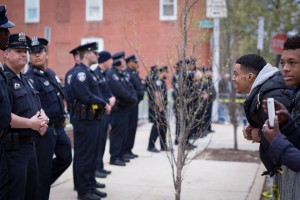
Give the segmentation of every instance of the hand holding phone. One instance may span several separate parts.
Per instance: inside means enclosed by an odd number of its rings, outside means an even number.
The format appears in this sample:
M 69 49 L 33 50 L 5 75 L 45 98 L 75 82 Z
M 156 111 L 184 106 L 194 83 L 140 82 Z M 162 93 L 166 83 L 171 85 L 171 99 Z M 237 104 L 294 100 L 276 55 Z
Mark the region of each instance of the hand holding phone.
M 268 113 L 269 125 L 272 129 L 274 126 L 275 111 L 274 98 L 269 98 L 268 97 L 267 102 Z

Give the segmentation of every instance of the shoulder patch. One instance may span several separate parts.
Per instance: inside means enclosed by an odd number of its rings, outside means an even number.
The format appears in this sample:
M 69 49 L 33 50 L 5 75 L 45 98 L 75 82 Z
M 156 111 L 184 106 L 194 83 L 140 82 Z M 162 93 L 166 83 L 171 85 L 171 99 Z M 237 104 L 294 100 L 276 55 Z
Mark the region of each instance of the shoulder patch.
M 84 82 L 86 79 L 86 74 L 84 72 L 80 72 L 77 74 L 77 78 L 80 82 Z
M 112 77 L 114 80 L 119 81 L 119 77 L 115 74 L 113 74 Z

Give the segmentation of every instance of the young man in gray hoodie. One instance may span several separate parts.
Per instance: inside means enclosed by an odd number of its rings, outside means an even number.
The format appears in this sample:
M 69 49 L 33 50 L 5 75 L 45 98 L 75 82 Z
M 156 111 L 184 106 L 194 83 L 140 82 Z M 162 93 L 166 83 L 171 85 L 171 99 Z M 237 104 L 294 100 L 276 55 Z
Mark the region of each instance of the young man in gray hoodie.
M 237 59 L 234 69 L 234 72 L 232 80 L 236 85 L 236 93 L 246 93 L 248 95 L 244 103 L 244 109 L 249 125 L 245 126 L 243 130 L 244 136 L 245 138 L 254 142 L 259 142 L 260 144 L 259 150 L 261 159 L 267 170 L 262 174 L 273 176 L 281 166 L 273 164 L 268 154 L 269 144 L 268 142 L 262 133 L 263 126 L 268 117 L 267 113 L 264 112 L 263 104 L 263 100 L 271 97 L 283 103 L 287 108 L 290 104 L 292 99 L 292 91 L 286 86 L 281 73 L 277 68 L 266 62 L 264 58 L 255 54 L 246 54 Z

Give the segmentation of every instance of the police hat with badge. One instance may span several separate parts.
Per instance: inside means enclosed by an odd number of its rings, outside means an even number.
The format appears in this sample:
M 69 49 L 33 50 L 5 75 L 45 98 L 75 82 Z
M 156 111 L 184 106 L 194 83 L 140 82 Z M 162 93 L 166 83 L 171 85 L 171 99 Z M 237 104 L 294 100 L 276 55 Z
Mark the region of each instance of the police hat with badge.
M 78 49 L 81 45 L 78 46 L 72 49 L 69 53 L 74 55 L 73 56 L 80 54 L 79 53 Z
M 48 40 L 44 39 L 45 38 L 32 37 L 30 41 L 29 40 L 28 45 L 30 49 L 30 53 L 38 53 L 43 51 L 43 50 L 47 51 L 46 50 L 48 44 Z
M 116 67 L 121 65 L 122 64 L 121 60 L 124 59 L 125 59 L 125 52 L 123 51 L 119 52 L 118 52 L 112 55 L 113 61 L 113 66 L 114 66 Z
M 87 43 L 79 46 L 75 49 L 79 52 L 92 51 L 98 54 L 97 49 L 98 51 L 98 44 L 97 42 L 93 42 L 91 43 Z
M 138 63 L 138 60 L 135 55 L 131 55 L 125 58 L 126 63 L 132 62 L 137 63 Z
M 31 39 L 22 32 L 15 34 L 11 34 L 9 38 L 9 43 L 5 49 L 5 50 L 8 49 L 25 49 L 29 50 L 29 48 L 27 44 L 28 44 L 28 40 L 29 42 L 30 40 Z
M 0 6 L 0 27 L 3 28 L 11 28 L 15 26 L 15 24 L 9 21 L 7 17 L 7 10 L 5 4 L 4 6 Z

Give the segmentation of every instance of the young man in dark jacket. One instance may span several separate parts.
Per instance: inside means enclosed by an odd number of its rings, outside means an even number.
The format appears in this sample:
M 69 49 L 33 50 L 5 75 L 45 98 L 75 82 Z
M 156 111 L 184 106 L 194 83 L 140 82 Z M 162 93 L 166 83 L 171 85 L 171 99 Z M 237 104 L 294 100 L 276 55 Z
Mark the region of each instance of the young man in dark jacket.
M 261 57 L 255 54 L 248 54 L 240 57 L 236 62 L 234 69 L 233 81 L 236 85 L 236 89 L 237 93 L 247 93 L 248 95 L 245 101 L 244 106 L 245 113 L 249 124 L 244 128 L 243 132 L 246 139 L 256 142 L 260 142 L 260 146 L 259 150 L 261 159 L 267 170 L 264 174 L 274 175 L 281 165 L 274 165 L 267 153 L 268 153 L 269 143 L 263 135 L 261 131 L 264 123 L 268 117 L 263 108 L 263 100 L 272 97 L 281 102 L 286 106 L 290 105 L 292 98 L 292 91 L 288 89 L 279 70 L 268 63 Z
M 300 134 L 299 136 L 300 128 L 300 118 L 299 120 L 300 112 L 300 40 L 300 36 L 296 35 L 288 38 L 284 45 L 284 50 L 281 58 L 281 62 L 283 75 L 286 85 L 296 87 L 294 98 L 289 110 L 283 105 L 281 101 L 275 103 L 276 116 L 275 119 L 274 128 L 270 128 L 267 120 L 264 126 L 264 135 L 270 144 L 269 155 L 272 159 L 273 163 L 277 165 L 284 165 L 283 168 L 282 183 L 279 188 L 280 192 L 280 199 L 287 199 L 294 200 L 299 199 L 300 193 L 300 184 L 299 180 L 300 174 Z

